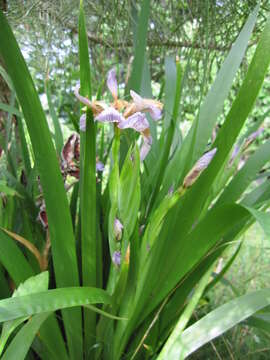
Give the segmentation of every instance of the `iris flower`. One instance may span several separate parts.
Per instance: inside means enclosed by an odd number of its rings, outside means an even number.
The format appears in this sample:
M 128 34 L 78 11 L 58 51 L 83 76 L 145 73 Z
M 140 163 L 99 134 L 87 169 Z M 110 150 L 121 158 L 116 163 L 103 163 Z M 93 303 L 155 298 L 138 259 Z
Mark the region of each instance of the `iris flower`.
M 115 69 L 111 69 L 108 73 L 107 78 L 107 86 L 111 93 L 114 101 L 109 106 L 103 102 L 99 101 L 91 101 L 79 94 L 79 87 L 75 87 L 75 96 L 85 105 L 92 110 L 94 116 L 94 120 L 104 123 L 115 123 L 118 128 L 124 130 L 129 128 L 134 130 L 142 135 L 143 141 L 140 152 L 140 157 L 142 161 L 144 160 L 151 148 L 152 142 L 152 138 L 150 132 L 150 126 L 145 113 L 149 113 L 153 120 L 158 121 L 162 116 L 162 111 L 163 105 L 161 102 L 151 99 L 147 99 L 143 98 L 133 90 L 129 91 L 133 101 L 129 102 L 118 98 L 118 87 Z M 80 127 L 81 131 L 85 131 L 86 127 L 86 116 L 84 113 L 80 119 Z

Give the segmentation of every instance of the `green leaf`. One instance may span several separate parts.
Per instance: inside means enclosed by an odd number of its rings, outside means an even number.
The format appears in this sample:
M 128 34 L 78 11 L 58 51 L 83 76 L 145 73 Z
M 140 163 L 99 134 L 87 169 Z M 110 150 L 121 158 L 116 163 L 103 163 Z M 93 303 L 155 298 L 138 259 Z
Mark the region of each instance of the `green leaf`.
M 206 201 L 209 201 L 209 192 L 213 184 L 229 154 L 234 143 L 253 106 L 262 84 L 270 62 L 270 21 L 268 21 L 262 34 L 245 79 L 233 104 L 224 124 L 220 130 L 213 146 L 217 148 L 217 152 L 207 169 L 201 175 L 191 188 L 185 195 L 178 209 L 173 215 L 171 220 L 175 223 L 170 231 L 174 234 L 179 234 L 177 243 L 181 245 L 181 241 L 191 229 L 194 223 L 203 216 L 202 211 Z M 170 241 L 175 242 L 175 236 L 169 238 L 168 248 L 170 249 Z M 171 257 L 175 256 L 171 252 Z
M 163 127 L 165 132 L 169 127 L 169 126 L 171 122 L 171 118 L 173 113 L 173 109 L 175 105 L 175 95 L 176 91 L 177 73 L 176 68 L 175 57 L 173 56 L 166 56 L 165 59 L 165 95 L 164 110 L 164 114 Z
M 142 79 L 144 68 L 145 55 L 147 42 L 147 38 L 148 24 L 150 9 L 150 0 L 142 0 L 141 5 L 141 10 L 139 15 L 138 24 L 136 29 L 135 46 L 135 52 L 131 75 L 128 83 L 126 91 L 132 89 L 137 92 L 140 92 Z
M 30 183 L 29 179 L 31 171 L 31 163 L 29 151 L 24 129 L 23 122 L 19 120 L 17 123 L 18 125 L 18 131 L 20 139 L 21 148 L 23 163 L 24 161 L 25 174 L 28 180 L 28 184 Z
M 15 107 L 8 105 L 4 103 L 0 103 L 0 109 L 4 111 L 15 115 L 19 117 L 22 117 L 22 115 L 20 111 Z
M 194 123 L 191 129 L 180 148 L 175 155 L 169 166 L 164 182 L 165 185 L 163 193 L 167 192 L 169 188 L 173 183 L 177 183 L 183 176 L 183 170 L 186 165 L 191 168 L 195 160 L 199 158 L 204 150 L 211 135 L 213 127 L 222 111 L 223 110 L 224 102 L 228 95 L 235 76 L 244 56 L 251 34 L 255 24 L 259 7 L 257 6 L 249 17 L 247 21 L 224 62 L 217 76 L 200 109 L 197 125 Z M 186 162 L 192 144 L 193 134 L 195 130 L 195 126 L 197 126 L 196 135 L 196 140 L 194 143 L 195 148 L 192 151 L 193 157 L 187 165 Z M 188 167 L 185 171 L 189 171 Z
M 82 269 L 82 282 L 84 286 L 96 286 L 97 276 L 96 245 L 97 238 L 96 233 L 96 143 L 96 130 L 92 112 L 91 110 L 87 110 L 86 117 L 86 132 L 81 132 L 81 173 L 81 186 L 80 190 L 81 208 L 81 247 Z M 79 47 L 80 69 L 80 93 L 85 96 L 91 99 L 91 72 L 89 59 L 88 44 L 83 5 L 83 1 L 81 0 L 80 4 L 79 21 Z M 96 318 L 95 313 L 84 309 L 84 316 L 85 349 L 91 348 L 95 341 L 95 336 Z M 77 358 L 80 355 L 76 354 Z
M 57 360 L 59 359 L 66 360 L 70 359 L 67 353 L 65 339 L 63 338 L 63 334 L 59 326 L 59 324 L 56 318 L 57 316 L 55 313 L 54 316 L 50 316 L 47 320 L 41 327 L 39 333 L 39 337 L 41 341 L 44 345 L 49 351 L 51 355 L 49 359 L 53 359 Z
M 24 256 L 19 248 L 16 244 L 14 240 L 13 240 L 4 232 L 0 229 L 0 249 L 1 247 L 0 256 L 0 261 L 11 277 L 17 286 L 21 282 L 25 280 L 33 275 L 33 271 L 31 267 Z M 9 260 L 12 259 L 12 261 Z
M 47 122 L 31 77 L 17 43 L 4 15 L 0 10 L 0 53 L 5 63 L 9 75 L 14 85 L 17 97 L 20 103 L 29 133 L 44 195 L 49 226 L 52 251 L 53 262 L 57 286 L 75 286 L 79 284 L 79 278 L 75 248 L 75 242 L 67 198 L 61 173 L 60 174 L 59 164 L 53 144 Z M 80 328 L 80 322 L 81 314 L 78 308 L 63 314 L 70 351 L 74 358 L 80 342 L 73 343 L 72 335 L 67 329 L 75 326 Z M 57 194 L 57 207 L 55 201 L 55 194 Z
M 270 304 L 270 289 L 264 289 L 240 297 L 225 304 L 211 312 L 191 326 L 187 328 L 179 338 L 171 350 L 171 354 L 175 355 L 172 359 L 179 358 L 180 355 L 186 357 L 210 341 L 219 336 L 234 326 Z
M 254 315 L 248 319 L 247 319 L 246 323 L 250 326 L 256 327 L 260 329 L 265 331 L 270 334 L 270 313 L 268 312 L 262 312 L 264 313 L 259 313 Z
M 259 206 L 270 199 L 270 185 L 268 181 L 268 179 L 247 194 L 240 203 L 244 206 L 251 207 Z
M 148 208 L 148 213 L 150 213 L 153 206 L 159 193 L 160 189 L 168 162 L 170 154 L 171 147 L 176 127 L 179 109 L 180 103 L 181 92 L 182 78 L 182 71 L 179 60 L 176 63 L 176 85 L 174 95 L 174 101 L 173 110 L 170 121 L 167 134 L 165 134 L 165 143 L 160 150 L 162 153 L 161 159 L 158 168 L 157 176 L 157 180 L 153 179 L 152 180 L 155 184 L 154 188 Z
M 199 263 L 225 234 L 232 228 L 248 217 L 248 211 L 239 205 L 227 204 L 223 206 L 211 209 L 207 214 L 183 240 L 177 244 L 175 243 L 173 247 L 169 246 L 168 235 L 165 239 L 165 243 L 161 244 L 161 235 L 153 248 L 153 253 L 149 260 L 145 265 L 142 274 L 143 278 L 146 274 L 146 270 L 148 273 L 147 277 L 143 280 L 144 287 L 138 286 L 138 291 L 135 298 L 140 297 L 140 293 L 145 295 L 141 299 L 145 301 L 148 305 L 143 310 L 145 315 L 151 312 L 162 300 L 177 284 L 181 279 Z M 154 296 L 151 302 L 146 297 L 147 294 Z M 170 223 L 164 225 L 170 227 Z M 166 257 L 160 255 L 166 253 Z M 168 230 L 166 233 L 169 234 Z
M 0 299 L 5 298 L 10 296 L 11 291 L 9 287 L 8 280 L 7 280 L 4 268 L 0 264 Z
M 21 197 L 21 196 L 17 191 L 12 188 L 11 188 L 8 186 L 7 186 L 5 181 L 0 180 L 0 192 L 6 194 L 4 195 L 12 196 L 16 196 Z
M 29 278 L 34 274 L 33 270 L 15 242 L 4 232 L 0 229 L 0 261 L 3 265 L 16 285 L 17 286 L 22 282 Z M 42 327 L 40 332 L 42 337 L 42 341 L 48 346 L 52 347 L 52 343 L 57 339 L 57 353 L 61 359 L 65 359 L 67 357 L 63 339 L 59 329 L 59 325 L 58 324 L 53 317 L 50 317 L 44 326 Z M 42 275 L 44 277 L 46 276 Z
M 0 74 L 5 81 L 8 86 L 10 89 L 10 90 L 14 91 L 14 88 L 11 80 L 5 69 L 0 65 Z
M 19 286 L 14 292 L 12 296 L 13 298 L 30 294 L 36 293 L 47 290 L 49 281 L 48 272 L 45 272 L 29 278 L 23 283 L 19 285 Z M 13 320 L 4 323 L 3 326 L 0 341 L 0 357 L 6 344 L 9 337 L 16 328 L 28 318 L 26 317 Z
M 20 359 L 20 360 L 25 358 L 33 341 L 36 334 L 41 326 L 51 313 L 44 313 L 42 314 L 33 316 L 20 330 L 16 335 L 8 347 L 3 356 L 1 360 L 13 360 Z
M 137 219 L 139 210 L 140 202 L 140 158 L 139 151 L 136 145 L 134 149 L 130 148 L 128 152 L 120 174 L 118 193 L 118 207 L 120 218 L 124 226 L 124 232 L 128 232 L 127 233 L 128 238 L 130 238 L 134 229 Z
M 148 222 L 142 241 L 141 246 L 140 265 L 142 270 L 145 265 L 145 259 L 148 254 L 150 249 L 154 247 L 155 241 L 157 241 L 165 218 L 170 209 L 179 201 L 181 195 L 179 192 L 175 192 L 174 194 L 166 196 L 155 210 L 151 215 Z
M 264 232 L 270 242 L 270 213 L 268 212 L 266 212 L 260 211 L 250 207 L 245 207 L 258 222 L 264 231 Z
M 194 292 L 185 309 L 181 315 L 175 327 L 174 328 L 172 333 L 166 342 L 162 350 L 157 359 L 157 360 L 168 359 L 176 359 L 174 351 L 175 344 L 178 340 L 178 337 L 182 335 L 182 333 L 191 317 L 193 312 L 199 301 L 206 287 L 212 272 L 213 264 L 204 275 L 199 282 L 197 288 L 195 288 Z
M 50 115 L 52 119 L 54 127 L 54 136 L 56 148 L 58 155 L 60 155 L 64 144 L 63 141 L 63 136 L 61 128 L 60 122 L 56 114 L 53 103 L 52 104 L 50 85 L 49 80 L 46 80 L 45 83 L 46 97 L 47 95 L 48 104 Z
M 212 288 L 220 281 L 224 278 L 224 276 L 226 273 L 230 268 L 234 261 L 237 257 L 242 246 L 243 242 L 240 242 L 237 248 L 234 253 L 229 259 L 223 267 L 221 271 L 217 274 L 215 272 L 215 276 L 213 280 L 208 284 L 206 289 L 205 292 L 207 292 Z
M 233 178 L 229 184 L 224 190 L 217 203 L 219 205 L 220 205 L 226 202 L 228 203 L 235 202 L 240 196 L 251 182 L 255 179 L 259 171 L 269 160 L 270 144 L 270 140 L 259 147 L 254 154 L 252 154 L 245 164 L 237 173 Z
M 19 286 L 14 292 L 12 296 L 13 297 L 17 297 L 26 295 L 39 292 L 44 291 L 48 289 L 49 279 L 49 275 L 48 270 L 37 275 L 31 277 L 21 284 Z
M 216 208 L 212 208 L 208 213 L 183 240 L 179 241 L 180 230 L 177 234 L 172 232 L 171 222 L 164 221 L 164 225 L 162 230 L 158 237 L 158 241 L 155 242 L 153 248 L 149 250 L 148 258 L 141 268 L 140 279 L 135 289 L 136 293 L 130 296 L 128 305 L 120 312 L 119 316 L 125 317 L 129 318 L 128 324 L 118 323 L 115 336 L 118 341 L 115 348 L 115 353 L 121 353 L 128 338 L 132 333 L 142 322 L 187 275 L 190 272 L 196 268 L 200 263 L 209 253 L 221 238 L 227 234 L 229 230 L 242 223 L 249 215 L 248 211 L 239 205 L 227 205 Z M 174 239 L 173 246 L 170 242 Z
M 13 298 L 4 299 L 0 301 L 0 322 L 8 321 L 22 317 L 54 311 L 67 308 L 89 305 L 98 303 L 101 304 L 110 304 L 111 298 L 104 290 L 88 287 L 71 287 L 67 288 L 62 288 L 45 291 Z

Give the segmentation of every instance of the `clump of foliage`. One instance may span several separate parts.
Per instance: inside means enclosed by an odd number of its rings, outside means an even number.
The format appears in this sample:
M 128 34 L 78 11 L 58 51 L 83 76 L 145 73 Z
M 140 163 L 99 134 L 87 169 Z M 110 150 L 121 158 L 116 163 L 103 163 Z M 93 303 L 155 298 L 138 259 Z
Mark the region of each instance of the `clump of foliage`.
M 250 190 L 249 186 L 256 180 L 258 172 L 268 162 L 269 140 L 265 142 L 251 155 L 247 156 L 247 149 L 262 131 L 259 121 L 243 135 L 239 136 L 258 95 L 270 62 L 270 22 L 266 23 L 243 83 L 223 123 L 218 126 L 218 119 L 248 45 L 256 21 L 258 6 L 253 10 L 221 68 L 215 81 L 201 105 L 188 133 L 180 145 L 175 142 L 180 133 L 179 108 L 185 78 L 180 60 L 168 55 L 165 61 L 165 95 L 158 100 L 151 99 L 151 78 L 146 59 L 146 38 L 151 1 L 144 0 L 138 20 L 132 69 L 125 91 L 119 91 L 114 68 L 109 73 L 106 81 L 110 92 L 106 99 L 101 90 L 94 96 L 91 84 L 91 75 L 95 70 L 90 67 L 86 29 L 82 0 L 80 5 L 78 33 L 79 37 L 80 86 L 75 89 L 75 95 L 82 103 L 80 121 L 73 118 L 74 132 L 65 143 L 60 124 L 50 101 L 48 101 L 54 128 L 52 135 L 33 82 L 13 34 L 4 15 L 0 13 L 0 51 L 5 67 L 0 69 L 13 95 L 11 105 L 0 105 L 8 114 L 1 141 L 7 164 L 1 184 L 0 277 L 1 287 L 0 320 L 3 324 L 0 349 L 3 359 L 30 357 L 33 352 L 42 359 L 81 359 L 86 358 L 115 359 L 169 359 L 184 358 L 238 323 L 254 315 L 267 319 L 267 307 L 270 302 L 270 289 L 265 289 L 239 297 L 216 309 L 197 321 L 191 316 L 200 299 L 220 280 L 238 253 L 238 248 L 219 274 L 214 272 L 217 261 L 228 245 L 237 238 L 257 219 L 268 233 L 269 184 L 267 178 L 258 186 Z M 51 100 L 49 87 L 46 94 Z

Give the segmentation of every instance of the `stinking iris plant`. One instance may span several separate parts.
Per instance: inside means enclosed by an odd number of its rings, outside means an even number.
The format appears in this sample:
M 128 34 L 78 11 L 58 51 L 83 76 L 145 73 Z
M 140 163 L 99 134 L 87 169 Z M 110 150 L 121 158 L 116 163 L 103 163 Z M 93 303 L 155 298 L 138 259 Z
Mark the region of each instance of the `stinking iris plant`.
M 192 315 L 199 301 L 222 277 L 212 277 L 216 262 L 227 248 L 257 219 L 267 228 L 269 217 L 265 212 L 269 207 L 269 182 L 258 173 L 269 163 L 270 140 L 264 142 L 254 151 L 247 148 L 263 132 L 258 120 L 241 136 L 270 64 L 270 22 L 263 31 L 250 66 L 228 114 L 224 114 L 224 105 L 249 43 L 259 8 L 255 8 L 236 40 L 207 95 L 196 111 L 198 115 L 182 142 L 176 143 L 185 115 L 185 109 L 178 110 L 185 100 L 185 77 L 179 61 L 170 56 L 165 58 L 164 98 L 167 114 L 158 131 L 150 133 L 150 116 L 154 122 L 162 118 L 163 104 L 158 101 L 144 98 L 132 89 L 151 87 L 150 75 L 145 77 L 142 57 L 142 44 L 147 45 L 147 17 L 150 12 L 150 1 L 143 1 L 138 19 L 137 46 L 129 82 L 130 100 L 120 98 L 115 69 L 108 71 L 107 85 L 112 101 L 92 99 L 91 73 L 87 34 L 82 1 L 80 1 L 79 32 L 80 85 L 75 88 L 75 96 L 84 106 L 80 120 L 81 133 L 73 132 L 64 143 L 60 123 L 52 136 L 31 77 L 8 23 L 0 9 L 0 53 L 13 86 L 11 91 L 16 99 L 16 113 L 20 112 L 16 127 L 11 126 L 11 149 L 22 150 L 20 156 L 6 156 L 7 173 L 16 166 L 14 186 L 4 197 L 0 209 L 0 244 L 1 320 L 3 324 L 0 342 L 0 357 L 9 358 L 18 353 L 41 358 L 78 359 L 130 360 L 145 359 L 171 360 L 185 358 L 209 341 L 270 304 L 270 289 L 264 289 L 240 297 L 212 311 L 198 321 L 192 321 Z M 103 130 L 99 135 L 92 121 L 103 123 L 114 123 L 114 135 Z M 132 138 L 141 142 L 140 150 L 136 144 L 121 147 L 120 136 L 133 134 Z M 241 243 L 224 267 L 221 276 L 229 268 L 241 247 Z M 19 175 L 22 168 L 26 179 L 19 185 Z M 96 177 L 96 172 L 102 171 L 106 167 L 106 177 Z M 13 179 L 7 175 L 6 184 L 13 187 Z M 9 297 L 15 285 L 20 290 Z M 36 221 L 37 212 L 44 231 Z M 34 340 L 32 353 L 26 354 Z M 38 261 L 38 269 L 29 250 Z M 20 137 L 22 147 L 15 144 Z M 38 186 L 33 182 L 38 177 Z M 72 194 L 66 194 L 72 187 Z M 53 313 L 58 310 L 57 319 Z

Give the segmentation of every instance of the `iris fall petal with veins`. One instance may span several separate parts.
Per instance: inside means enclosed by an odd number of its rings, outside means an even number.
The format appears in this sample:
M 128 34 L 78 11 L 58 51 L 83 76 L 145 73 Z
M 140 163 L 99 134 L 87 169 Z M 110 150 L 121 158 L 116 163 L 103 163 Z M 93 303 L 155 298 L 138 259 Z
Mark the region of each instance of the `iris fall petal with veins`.
M 142 97 L 133 90 L 129 91 L 133 101 L 129 102 L 125 100 L 118 99 L 118 87 L 115 68 L 113 68 L 108 72 L 107 79 L 107 86 L 111 93 L 114 99 L 114 101 L 109 107 L 101 101 L 91 101 L 87 98 L 80 95 L 79 92 L 79 86 L 76 87 L 74 92 L 76 97 L 85 105 L 92 110 L 94 116 L 94 120 L 104 123 L 116 123 L 118 128 L 123 130 L 126 129 L 132 129 L 138 132 L 142 135 L 143 139 L 142 145 L 140 151 L 140 157 L 143 161 L 151 149 L 152 140 L 149 123 L 146 117 L 145 113 L 149 113 L 153 120 L 159 120 L 162 116 L 162 111 L 163 105 L 161 102 L 151 99 L 146 99 Z M 86 116 L 84 113 L 80 119 L 80 131 L 86 131 Z

